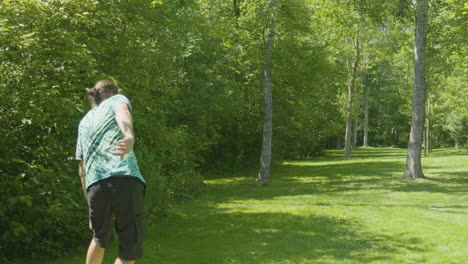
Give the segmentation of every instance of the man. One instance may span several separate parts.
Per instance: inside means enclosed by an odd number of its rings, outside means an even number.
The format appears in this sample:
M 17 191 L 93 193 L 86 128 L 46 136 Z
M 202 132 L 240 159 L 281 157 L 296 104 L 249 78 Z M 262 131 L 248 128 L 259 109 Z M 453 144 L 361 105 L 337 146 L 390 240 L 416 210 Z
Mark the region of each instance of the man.
M 103 80 L 96 83 L 93 88 L 87 89 L 93 107 L 81 121 L 79 127 L 76 154 L 76 159 L 80 160 L 79 171 L 84 194 L 89 206 L 89 225 L 94 234 L 88 249 L 86 261 L 87 264 L 101 264 L 104 256 L 105 250 L 113 240 L 113 216 L 115 216 L 115 230 L 119 239 L 119 254 L 114 264 L 132 264 L 143 255 L 142 245 L 145 234 L 145 224 L 144 203 L 145 181 L 140 173 L 133 149 L 135 141 L 131 112 L 132 108 L 128 99 L 120 93 L 120 89 L 111 81 Z

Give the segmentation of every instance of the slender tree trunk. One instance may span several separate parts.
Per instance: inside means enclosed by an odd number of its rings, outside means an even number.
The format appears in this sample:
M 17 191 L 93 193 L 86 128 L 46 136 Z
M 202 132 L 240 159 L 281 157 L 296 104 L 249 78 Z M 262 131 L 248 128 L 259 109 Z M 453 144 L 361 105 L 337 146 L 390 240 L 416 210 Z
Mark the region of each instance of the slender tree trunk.
M 422 170 L 421 159 L 421 150 L 424 125 L 425 91 L 425 54 L 427 14 L 427 5 L 426 0 L 417 0 L 417 14 L 415 35 L 414 66 L 414 84 L 413 109 L 411 129 L 408 147 L 406 165 L 403 178 L 413 179 L 425 177 Z
M 234 13 L 236 18 L 239 18 L 241 14 L 240 8 L 239 5 L 240 0 L 233 0 L 233 7 Z
M 423 146 L 424 153 L 425 158 L 427 155 L 427 146 L 426 135 L 424 131 L 423 134 L 423 145 L 424 147 Z M 425 129 L 425 127 L 423 127 L 423 132 Z
M 428 103 L 426 123 L 426 142 L 425 147 L 426 145 L 427 152 L 431 152 L 432 151 L 431 147 L 431 138 L 430 134 L 431 124 L 430 120 L 431 108 L 431 101 L 429 98 Z
M 345 144 L 345 148 L 344 159 L 349 159 L 350 157 L 352 145 L 351 147 L 351 142 L 352 130 L 353 112 L 354 88 L 354 87 L 360 55 L 359 50 L 359 39 L 360 38 L 356 37 L 355 44 L 355 52 L 356 56 L 352 68 L 350 79 L 348 86 L 348 95 L 347 116 L 346 123 Z
M 428 153 L 431 152 L 430 145 L 430 116 L 431 100 L 429 99 L 427 103 L 426 115 L 423 135 L 424 149 L 424 156 L 427 156 Z M 427 98 L 427 94 L 428 90 L 426 86 L 426 96 Z
M 272 9 L 268 37 L 265 44 L 265 53 L 263 61 L 264 83 L 264 94 L 265 100 L 263 137 L 262 146 L 262 151 L 260 159 L 260 168 L 257 179 L 257 182 L 264 182 L 270 180 L 271 148 L 272 136 L 272 114 L 273 110 L 272 101 L 272 82 L 271 78 L 272 64 L 272 52 L 274 43 L 276 20 L 276 12 L 278 5 L 278 0 L 271 0 L 271 7 Z
M 364 115 L 363 134 L 363 147 L 369 147 L 368 142 L 368 102 L 368 87 L 369 86 L 365 85 L 364 102 Z
M 352 148 L 356 148 L 357 142 L 358 123 L 358 119 L 359 115 L 358 116 L 360 106 L 360 102 L 359 98 L 357 98 L 356 107 L 354 116 L 353 133 L 352 144 Z
M 353 122 L 352 131 L 353 129 L 352 142 L 352 149 L 356 148 L 357 138 L 357 132 L 358 120 L 357 116 L 355 116 Z

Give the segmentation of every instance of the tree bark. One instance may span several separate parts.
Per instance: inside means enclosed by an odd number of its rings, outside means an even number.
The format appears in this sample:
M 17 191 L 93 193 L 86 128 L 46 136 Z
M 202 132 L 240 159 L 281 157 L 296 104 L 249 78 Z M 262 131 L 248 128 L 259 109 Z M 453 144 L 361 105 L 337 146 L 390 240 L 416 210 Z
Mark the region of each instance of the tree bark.
M 368 140 L 368 87 L 369 86 L 365 85 L 364 104 L 364 115 L 363 134 L 363 147 L 369 147 Z
M 431 127 L 430 117 L 431 105 L 431 101 L 429 98 L 428 102 L 426 124 L 426 142 L 425 146 L 427 150 L 428 153 L 432 151 L 430 131 Z
M 355 52 L 356 56 L 352 68 L 350 79 L 348 86 L 348 93 L 347 116 L 346 123 L 345 144 L 345 148 L 344 159 L 350 159 L 351 150 L 352 146 L 351 145 L 352 128 L 353 114 L 354 86 L 356 77 L 360 54 L 359 47 L 359 39 L 360 38 L 356 37 L 355 44 Z
M 357 99 L 354 117 L 353 131 L 352 144 L 352 148 L 356 148 L 357 142 L 358 123 L 359 111 L 360 105 L 360 101 L 358 97 Z
M 262 182 L 269 181 L 270 179 L 271 152 L 272 132 L 272 114 L 273 110 L 272 99 L 272 82 L 271 78 L 272 64 L 272 52 L 274 43 L 276 20 L 276 12 L 278 5 L 278 0 L 271 0 L 270 4 L 272 9 L 268 37 L 265 44 L 265 53 L 263 61 L 264 83 L 264 97 L 265 101 L 264 114 L 264 122 L 262 146 L 262 151 L 260 159 L 260 168 L 257 179 L 257 182 Z
M 236 18 L 239 18 L 241 14 L 241 11 L 239 5 L 240 0 L 233 0 L 233 6 L 234 14 Z
M 427 13 L 427 5 L 426 0 L 417 0 L 417 13 L 415 35 L 414 66 L 414 85 L 413 106 L 412 121 L 409 141 L 407 155 L 406 165 L 404 173 L 402 177 L 408 179 L 425 178 L 422 170 L 421 159 L 421 150 L 424 125 L 425 91 L 425 53 L 426 35 Z
M 427 145 L 426 136 L 425 132 L 424 132 L 423 133 L 423 145 L 424 155 L 426 158 L 427 154 Z M 425 126 L 424 124 L 423 131 L 426 131 L 425 130 Z M 427 121 L 426 119 L 425 121 Z
M 423 134 L 424 150 L 424 156 L 426 157 L 429 152 L 431 151 L 430 146 L 430 116 L 431 100 L 429 99 L 427 103 L 427 107 L 426 114 L 424 130 Z M 426 93 L 427 91 L 427 86 L 426 88 Z

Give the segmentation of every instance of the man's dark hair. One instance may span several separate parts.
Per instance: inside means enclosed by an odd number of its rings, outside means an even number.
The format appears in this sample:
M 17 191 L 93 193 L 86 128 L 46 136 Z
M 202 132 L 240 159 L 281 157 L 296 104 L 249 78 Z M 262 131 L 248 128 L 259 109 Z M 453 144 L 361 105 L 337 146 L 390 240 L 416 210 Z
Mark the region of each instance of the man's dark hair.
M 91 102 L 94 105 L 98 105 L 103 101 L 108 98 L 116 94 L 118 94 L 122 93 L 122 90 L 118 88 L 118 87 L 113 81 L 109 80 L 101 80 L 96 83 L 94 87 L 92 88 L 87 89 Z

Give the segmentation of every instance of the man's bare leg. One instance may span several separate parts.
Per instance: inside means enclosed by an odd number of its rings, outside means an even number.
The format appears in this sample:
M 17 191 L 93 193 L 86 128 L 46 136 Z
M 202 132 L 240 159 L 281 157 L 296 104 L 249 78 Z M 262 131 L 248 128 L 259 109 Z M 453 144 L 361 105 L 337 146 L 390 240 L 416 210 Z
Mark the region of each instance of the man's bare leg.
M 115 261 L 115 263 L 113 264 L 135 264 L 135 261 L 133 260 L 129 261 L 131 260 L 127 260 L 121 259 L 119 256 Z
M 103 259 L 105 251 L 105 248 L 100 247 L 100 246 L 95 243 L 94 239 L 92 239 L 87 252 L 86 264 L 102 264 Z

